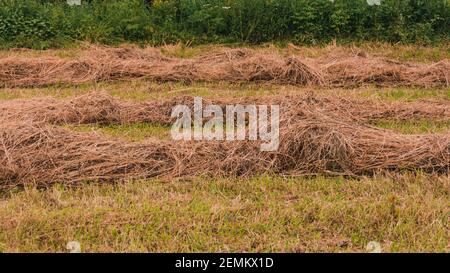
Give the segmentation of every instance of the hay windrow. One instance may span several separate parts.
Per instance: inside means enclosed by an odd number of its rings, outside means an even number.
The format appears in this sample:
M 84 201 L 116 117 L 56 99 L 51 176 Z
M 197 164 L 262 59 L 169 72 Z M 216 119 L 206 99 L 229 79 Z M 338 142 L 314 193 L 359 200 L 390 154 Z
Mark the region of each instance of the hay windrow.
M 249 141 L 223 142 L 195 142 L 157 141 L 129 142 L 89 133 L 78 133 L 54 126 L 64 124 L 122 124 L 145 123 L 172 125 L 171 110 L 176 104 L 193 105 L 193 97 L 186 96 L 156 101 L 136 102 L 117 99 L 102 92 L 63 100 L 48 98 L 0 102 L 0 188 L 37 183 L 45 186 L 55 183 L 79 184 L 88 181 L 110 182 L 130 179 L 165 178 L 183 178 L 200 175 L 227 176 L 248 176 L 267 172 L 279 174 L 307 174 L 368 175 L 381 171 L 417 170 L 448 173 L 450 168 L 450 134 L 405 135 L 373 127 L 367 124 L 379 120 L 398 120 L 419 119 L 450 120 L 450 106 L 448 101 L 386 102 L 373 99 L 343 99 L 332 96 L 282 96 L 233 99 L 209 99 L 204 101 L 204 106 L 211 103 L 223 106 L 230 104 L 279 104 L 282 110 L 279 151 L 273 152 L 260 152 L 258 142 Z M 314 86 L 350 86 L 366 84 L 434 87 L 449 86 L 449 60 L 432 64 L 402 63 L 363 54 L 349 55 L 333 55 L 312 59 L 293 56 L 283 57 L 274 53 L 262 54 L 249 49 L 234 49 L 187 59 L 165 57 L 157 49 L 117 48 L 93 47 L 74 60 L 55 57 L 36 58 L 10 57 L 0 58 L 0 84 L 11 86 L 38 86 L 59 83 L 78 83 L 146 78 L 161 81 L 218 81 L 241 82 L 251 81 Z
M 281 143 L 279 151 L 280 155 L 277 162 L 284 170 L 289 169 L 295 172 L 320 173 L 368 174 L 381 170 L 413 170 L 422 169 L 426 171 L 441 171 L 448 172 L 450 164 L 450 134 L 405 135 L 365 125 L 344 121 L 337 116 L 326 115 L 311 108 L 306 108 L 303 112 L 303 118 L 298 122 L 298 116 L 292 115 L 281 131 Z
M 276 53 L 261 53 L 248 49 L 228 49 L 218 53 L 212 53 L 189 59 L 164 57 L 156 48 L 139 49 L 132 47 L 119 48 L 97 47 L 92 46 L 75 59 L 66 59 L 55 57 L 28 57 L 16 56 L 0 58 L 0 84 L 4 86 L 40 86 L 61 83 L 78 84 L 88 82 L 123 80 L 142 78 L 160 81 L 178 81 L 191 82 L 195 81 L 260 82 L 269 82 L 280 84 L 324 86 L 356 86 L 366 84 L 374 84 L 386 86 L 409 86 L 432 87 L 450 86 L 450 63 L 448 59 L 432 64 L 401 63 L 383 58 L 363 55 L 333 54 L 318 58 L 301 58 L 297 56 L 284 57 Z
M 447 59 L 436 63 L 430 64 L 404 63 L 380 57 L 370 57 L 358 54 L 351 56 L 338 54 L 334 57 L 332 53 L 330 56 L 321 57 L 319 61 L 322 73 L 326 74 L 331 86 L 340 87 L 359 86 L 365 84 L 375 84 L 379 86 L 409 86 L 430 87 L 449 86 L 450 82 L 450 63 Z
M 243 175 L 260 172 L 264 164 L 257 157 L 257 147 L 245 146 L 240 143 L 228 144 L 224 149 L 225 143 L 178 143 L 159 141 L 149 141 L 142 143 L 133 143 L 105 138 L 98 135 L 75 133 L 65 129 L 49 127 L 45 124 L 21 122 L 3 122 L 0 126 L 0 174 L 1 188 L 34 183 L 46 186 L 53 183 L 76 184 L 89 181 L 108 182 L 130 179 L 140 179 L 158 177 L 185 177 L 207 173 L 222 175 Z
M 46 186 L 55 183 L 76 184 L 89 181 L 108 182 L 132 179 L 141 179 L 157 177 L 174 178 L 179 177 L 183 178 L 199 175 L 229 176 L 236 177 L 255 175 L 267 172 L 281 174 L 315 174 L 364 175 L 386 170 L 422 170 L 426 172 L 441 172 L 448 173 L 450 168 L 450 134 L 404 135 L 364 125 L 348 122 L 331 115 L 327 115 L 311 107 L 306 107 L 301 111 L 292 112 L 288 119 L 282 119 L 279 151 L 273 152 L 261 152 L 257 141 L 214 142 L 198 141 L 181 142 L 173 141 L 149 141 L 136 143 L 113 139 L 94 134 L 73 132 L 66 129 L 52 127 L 43 123 L 12 120 L 4 120 L 0 124 L 0 174 L 1 188 L 36 183 Z
M 170 125 L 175 121 L 171 116 L 172 107 L 180 104 L 187 105 L 192 109 L 194 97 L 190 96 L 183 96 L 160 100 L 150 100 L 143 102 L 128 101 L 119 99 L 102 92 L 97 92 L 63 100 L 48 98 L 0 101 L 0 116 L 6 119 L 19 120 L 30 120 L 36 122 L 44 122 L 52 124 L 122 124 L 145 123 L 164 125 Z M 272 104 L 279 104 L 285 112 L 289 114 L 293 111 L 300 111 L 309 106 L 313 107 L 318 111 L 335 115 L 342 119 L 363 123 L 385 120 L 410 120 L 417 119 L 450 121 L 450 102 L 446 101 L 427 100 L 412 102 L 387 102 L 377 99 L 351 99 L 337 98 L 333 96 L 316 96 L 308 94 L 301 96 L 279 96 L 257 97 L 234 99 L 208 99 L 203 101 L 205 105 L 212 104 L 221 105 L 223 109 L 225 105 Z

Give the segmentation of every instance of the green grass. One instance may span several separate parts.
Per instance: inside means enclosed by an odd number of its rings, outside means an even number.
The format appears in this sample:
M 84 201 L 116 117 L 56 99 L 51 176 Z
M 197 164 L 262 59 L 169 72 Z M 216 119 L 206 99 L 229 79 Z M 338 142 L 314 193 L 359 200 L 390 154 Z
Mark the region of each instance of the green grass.
M 333 42 L 340 44 L 359 43 L 366 41 L 382 41 L 394 44 L 438 45 L 448 43 L 449 29 L 450 6 L 447 0 L 420 1 L 407 0 L 403 1 L 382 1 L 379 7 L 369 6 L 365 0 L 317 0 L 313 1 L 297 0 L 268 1 L 264 0 L 173 0 L 155 1 L 150 9 L 142 0 L 90 1 L 85 1 L 81 6 L 69 7 L 64 1 L 16 0 L 4 0 L 0 6 L 0 48 L 24 47 L 43 48 L 68 47 L 84 41 L 108 44 L 117 44 L 123 42 L 132 42 L 138 44 L 162 45 L 180 42 L 188 44 L 230 43 L 260 44 L 265 42 L 284 43 L 291 42 L 305 45 L 321 45 Z
M 80 132 L 93 132 L 102 134 L 130 141 L 141 141 L 148 138 L 161 139 L 159 140 L 170 139 L 170 127 L 166 126 L 155 125 L 144 123 L 135 123 L 137 124 L 121 125 L 110 125 L 106 126 L 96 125 L 69 125 L 63 126 L 75 131 Z
M 438 133 L 450 132 L 450 121 L 420 120 L 409 120 L 405 121 L 380 121 L 374 124 L 378 127 L 392 130 L 397 131 L 401 133 L 408 134 Z
M 66 243 L 73 240 L 79 241 L 84 252 L 137 251 L 164 252 L 246 251 L 252 252 L 285 251 L 289 252 L 322 251 L 340 252 L 347 251 L 364 252 L 366 244 L 370 241 L 380 242 L 384 252 L 434 251 L 448 251 L 448 200 L 449 178 L 417 174 L 405 174 L 356 180 L 340 178 L 287 178 L 264 176 L 241 180 L 197 178 L 191 181 L 137 181 L 114 185 L 98 185 L 92 184 L 77 188 L 66 188 L 60 184 L 44 191 L 31 188 L 20 191 L 3 193 L 0 203 L 0 252 L 47 252 L 51 251 L 64 252 Z
M 124 99 L 128 99 L 138 101 L 167 98 L 186 95 L 193 96 L 199 96 L 211 98 L 235 98 L 278 95 L 301 95 L 308 94 L 312 91 L 318 95 L 331 95 L 353 97 L 369 98 L 374 97 L 389 101 L 403 100 L 408 101 L 413 101 L 423 99 L 433 99 L 450 100 L 450 88 L 435 88 L 431 89 L 419 88 L 378 88 L 371 86 L 366 86 L 354 89 L 347 89 L 335 88 L 335 89 L 315 87 L 313 91 L 308 87 L 252 83 L 243 83 L 237 84 L 221 82 L 211 83 L 205 82 L 185 83 L 177 82 L 159 83 L 142 79 L 136 79 L 138 80 L 111 82 L 87 83 L 78 85 L 64 84 L 54 85 L 45 87 L 23 88 L 3 88 L 0 94 L 0 100 L 21 99 L 25 99 L 48 96 L 61 99 L 86 94 L 90 92 L 97 91 L 106 92 L 111 95 Z
M 99 125 L 65 125 L 64 127 L 68 128 L 77 132 L 93 132 L 129 141 L 142 141 L 146 139 L 151 139 L 170 140 L 170 127 L 145 123 L 135 123 L 137 124 L 121 125 L 109 125 L 105 126 Z M 411 120 L 407 121 L 380 121 L 375 123 L 374 125 L 381 128 L 393 130 L 405 134 L 413 134 L 436 133 L 450 132 L 450 121 L 417 120 Z
M 410 46 L 403 46 L 400 48 L 393 46 L 385 44 L 379 44 L 375 46 L 369 43 L 365 43 L 361 47 L 371 53 L 377 54 L 381 54 L 389 58 L 396 59 L 400 61 L 423 62 L 423 63 L 438 62 L 444 59 L 450 58 L 450 49 L 449 44 L 438 47 L 426 47 L 414 45 Z
M 370 89 L 362 91 L 361 95 L 365 97 L 375 96 L 385 100 L 392 101 L 396 101 L 400 100 L 411 101 L 422 99 L 436 98 L 446 100 L 450 100 L 450 88 L 429 89 L 419 88 L 403 88 L 389 88 L 379 89 L 375 91 Z
M 142 101 L 152 99 L 159 99 L 187 95 L 193 96 L 214 97 L 218 98 L 223 97 L 237 97 L 256 96 L 276 94 L 287 92 L 305 93 L 306 88 L 298 87 L 286 87 L 266 84 L 246 83 L 239 84 L 223 83 L 219 82 L 215 83 L 199 82 L 190 84 L 188 83 L 177 82 L 159 83 L 142 79 L 137 80 L 112 82 L 87 83 L 79 85 L 61 84 L 44 87 L 22 88 L 3 88 L 0 94 L 0 100 L 21 99 L 26 99 L 47 96 L 57 98 L 65 98 L 82 95 L 93 91 L 102 92 L 106 92 L 113 96 L 125 99 L 129 99 L 137 101 Z

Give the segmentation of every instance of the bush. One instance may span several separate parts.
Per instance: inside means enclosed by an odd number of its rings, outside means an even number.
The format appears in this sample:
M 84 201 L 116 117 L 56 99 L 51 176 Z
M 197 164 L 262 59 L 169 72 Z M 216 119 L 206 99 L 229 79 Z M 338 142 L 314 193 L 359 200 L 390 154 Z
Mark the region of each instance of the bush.
M 38 48 L 61 47 L 76 41 L 86 41 L 109 44 L 124 42 L 149 43 L 155 45 L 178 42 L 187 42 L 195 44 L 208 43 L 255 43 L 289 41 L 301 44 L 317 44 L 326 43 L 334 39 L 340 42 L 371 41 L 381 41 L 395 43 L 411 43 L 430 44 L 448 41 L 450 30 L 450 2 L 446 0 L 381 0 L 381 6 L 369 6 L 365 0 L 177 0 L 158 0 L 150 8 L 146 0 L 102 0 L 83 1 L 83 5 L 70 7 L 64 1 L 12 0 L 0 0 L 0 39 L 1 47 L 27 47 Z

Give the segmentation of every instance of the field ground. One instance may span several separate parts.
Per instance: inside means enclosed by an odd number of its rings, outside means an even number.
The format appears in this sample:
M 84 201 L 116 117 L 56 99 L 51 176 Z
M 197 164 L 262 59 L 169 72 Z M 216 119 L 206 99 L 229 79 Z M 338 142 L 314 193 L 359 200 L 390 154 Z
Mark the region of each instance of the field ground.
M 449 177 L 428 176 L 419 174 L 404 174 L 351 180 L 340 178 L 287 178 L 263 176 L 243 180 L 198 178 L 191 181 L 159 181 L 155 180 L 131 182 L 118 185 L 88 185 L 73 189 L 58 185 L 46 190 L 31 188 L 9 193 L 3 196 L 0 205 L 0 250 L 9 252 L 22 251 L 64 252 L 67 241 L 78 240 L 82 245 L 83 251 L 121 251 L 180 252 L 231 251 L 266 252 L 271 251 L 304 252 L 325 251 L 338 252 L 349 251 L 364 252 L 368 241 L 379 241 L 384 251 L 415 251 L 438 252 L 448 251 L 448 197 Z
M 267 174 L 248 178 L 214 178 L 198 176 L 193 178 L 172 180 L 156 179 L 133 181 L 114 184 L 87 183 L 77 187 L 56 184 L 44 189 L 30 185 L 2 191 L 0 197 L 0 252 L 66 252 L 66 242 L 75 240 L 81 243 L 82 251 L 91 252 L 148 252 L 234 252 L 238 251 L 253 252 L 365 252 L 368 241 L 378 241 L 385 252 L 450 252 L 449 205 L 450 178 L 448 173 L 432 174 L 421 172 L 389 172 L 385 171 L 369 177 L 320 176 L 303 176 L 293 177 Z M 5 87 L 0 90 L 0 101 L 46 97 L 62 99 L 96 91 L 103 91 L 113 96 L 136 101 L 152 100 L 183 95 L 194 95 L 211 98 L 235 98 L 278 95 L 301 95 L 311 92 L 349 98 L 371 98 L 389 101 L 411 102 L 425 100 L 450 101 L 450 87 L 435 88 L 379 87 L 370 85 L 352 88 L 328 88 L 252 83 L 235 84 L 222 82 L 162 83 L 142 79 L 123 82 L 84 83 L 79 85 L 59 84 L 42 87 Z M 61 126 L 77 132 L 93 132 L 115 138 L 138 142 L 148 138 L 169 139 L 169 127 L 140 123 L 126 125 L 68 124 Z M 372 125 L 405 134 L 450 133 L 450 120 L 413 120 L 381 120 Z M 420 50 L 384 48 L 384 54 L 388 57 L 420 62 L 437 61 L 450 56 L 449 49 L 424 48 Z M 166 47 L 165 54 L 180 57 L 192 57 L 205 48 L 184 49 Z M 58 50 L 60 56 L 75 56 L 70 50 Z M 369 52 L 383 50 L 365 46 Z M 321 54 L 314 50 L 307 54 Z M 1 52 L 0 56 L 6 56 L 9 52 Z

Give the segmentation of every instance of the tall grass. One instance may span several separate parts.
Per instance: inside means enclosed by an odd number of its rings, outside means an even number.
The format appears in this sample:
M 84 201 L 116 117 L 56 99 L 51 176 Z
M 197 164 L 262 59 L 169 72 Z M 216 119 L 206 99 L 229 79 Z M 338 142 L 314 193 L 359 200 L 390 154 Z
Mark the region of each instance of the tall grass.
M 430 44 L 448 41 L 450 34 L 450 0 L 381 0 L 381 6 L 369 6 L 365 0 L 275 0 L 158 0 L 150 8 L 144 0 L 102 0 L 82 1 L 83 5 L 70 7 L 64 1 L 22 0 L 0 0 L 0 48 L 19 47 L 45 48 L 65 46 L 75 41 L 86 41 L 110 44 L 125 42 L 149 43 L 156 45 L 181 41 L 194 44 L 209 43 L 258 43 L 280 41 L 288 41 L 300 44 L 317 44 L 326 43 L 334 39 L 341 43 L 360 41 L 379 41 L 395 43 L 409 43 Z

